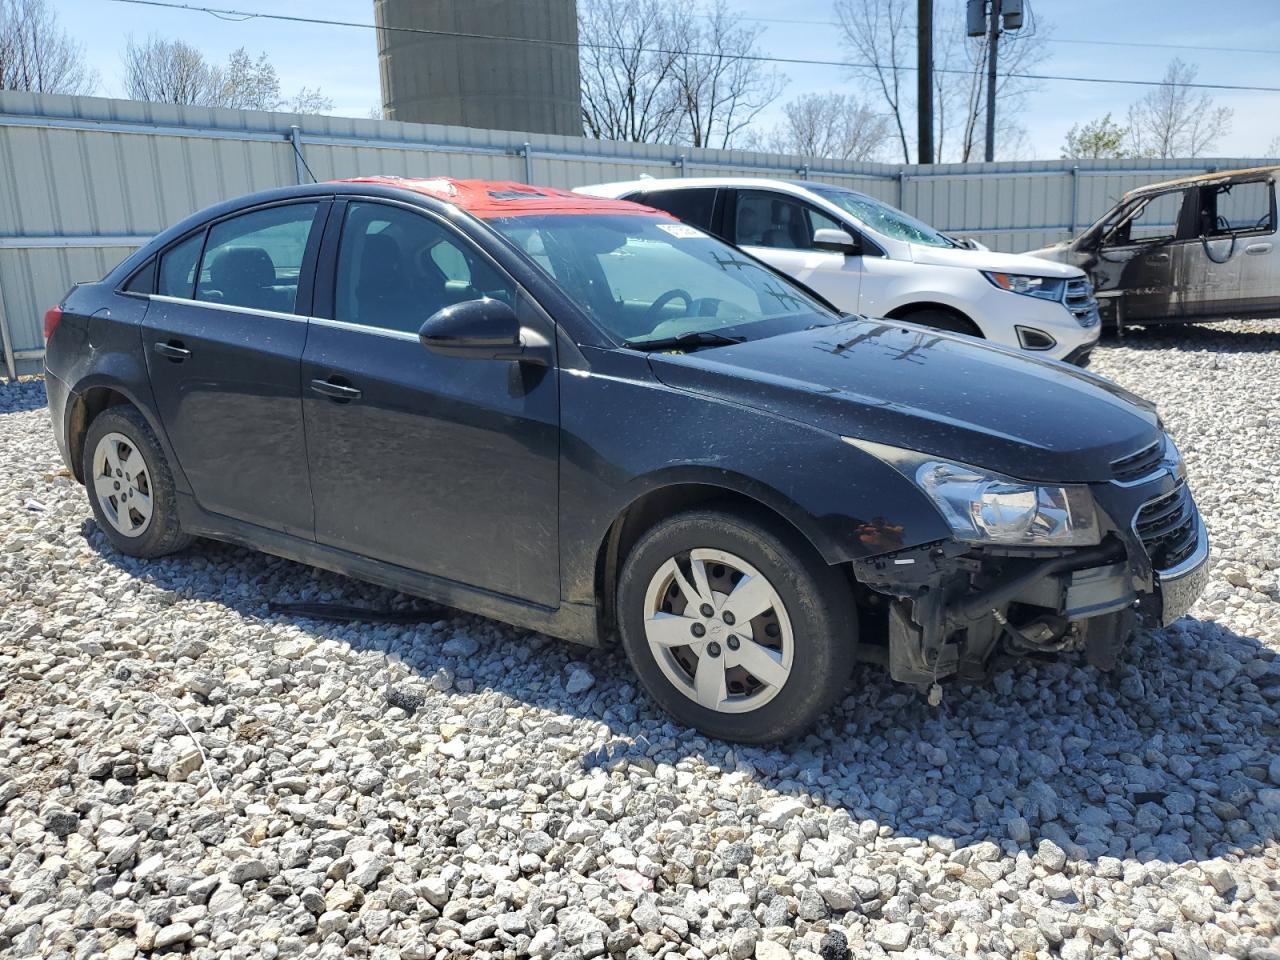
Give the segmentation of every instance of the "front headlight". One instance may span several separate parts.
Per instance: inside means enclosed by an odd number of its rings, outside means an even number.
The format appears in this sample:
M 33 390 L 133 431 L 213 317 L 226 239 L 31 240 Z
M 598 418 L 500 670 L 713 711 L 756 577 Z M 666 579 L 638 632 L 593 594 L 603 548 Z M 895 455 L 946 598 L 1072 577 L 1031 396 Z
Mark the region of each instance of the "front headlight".
M 1054 301 L 1062 299 L 1066 283 L 1065 278 L 1058 278 L 983 271 L 984 276 L 994 285 L 1006 291 Z
M 1088 486 L 1076 484 L 1046 485 L 1025 482 L 975 467 L 885 445 L 845 437 L 844 441 L 865 450 L 894 467 L 930 498 L 960 541 L 1015 546 L 1089 546 L 1102 542 L 1096 509 Z

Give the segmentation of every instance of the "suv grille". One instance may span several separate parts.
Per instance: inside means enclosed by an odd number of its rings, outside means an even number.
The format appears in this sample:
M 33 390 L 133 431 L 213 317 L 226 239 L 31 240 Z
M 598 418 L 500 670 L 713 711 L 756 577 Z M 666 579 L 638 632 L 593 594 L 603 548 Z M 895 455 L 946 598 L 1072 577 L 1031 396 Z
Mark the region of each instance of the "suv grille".
M 1082 328 L 1091 328 L 1099 323 L 1098 303 L 1094 296 L 1094 292 L 1091 282 L 1086 278 L 1076 278 L 1067 281 L 1064 303 Z
M 1143 479 L 1156 471 L 1162 463 L 1164 442 L 1163 438 L 1128 456 L 1111 461 L 1113 479 L 1121 483 L 1130 483 Z
M 1135 516 L 1134 527 L 1145 548 L 1155 570 L 1170 570 L 1192 555 L 1198 543 L 1198 519 L 1197 512 L 1186 485 L 1180 483 L 1175 489 L 1143 505 Z

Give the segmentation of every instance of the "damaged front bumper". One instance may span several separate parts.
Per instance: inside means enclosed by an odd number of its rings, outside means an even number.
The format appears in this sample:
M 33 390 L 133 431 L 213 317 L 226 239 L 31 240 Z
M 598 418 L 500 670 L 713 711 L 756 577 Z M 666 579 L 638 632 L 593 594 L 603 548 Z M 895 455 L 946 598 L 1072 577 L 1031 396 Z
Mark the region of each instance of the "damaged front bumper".
M 886 620 L 888 644 L 885 656 L 892 678 L 924 689 L 948 678 L 985 680 L 1000 657 L 1051 654 L 1083 648 L 1092 664 L 1104 669 L 1111 668 L 1140 620 L 1165 626 L 1188 611 L 1208 583 L 1208 535 L 1181 474 L 1164 470 L 1137 483 L 1104 483 L 1091 486 L 1096 504 L 1111 522 L 1098 546 L 1050 550 L 1007 548 L 942 541 L 854 562 L 854 578 L 871 593 L 868 608 Z

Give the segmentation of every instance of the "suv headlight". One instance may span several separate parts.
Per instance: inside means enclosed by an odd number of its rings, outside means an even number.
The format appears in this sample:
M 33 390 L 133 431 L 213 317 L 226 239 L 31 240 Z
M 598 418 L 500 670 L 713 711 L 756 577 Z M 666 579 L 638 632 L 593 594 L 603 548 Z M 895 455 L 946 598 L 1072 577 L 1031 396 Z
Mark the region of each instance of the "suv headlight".
M 1063 278 L 1058 278 L 983 271 L 983 275 L 994 285 L 1006 291 L 1052 301 L 1062 300 L 1067 280 Z
M 1026 482 L 963 464 L 908 450 L 846 437 L 844 441 L 865 450 L 894 467 L 931 499 L 959 541 L 1016 546 L 1090 546 L 1102 542 L 1096 509 L 1088 486 L 1076 484 L 1045 485 Z

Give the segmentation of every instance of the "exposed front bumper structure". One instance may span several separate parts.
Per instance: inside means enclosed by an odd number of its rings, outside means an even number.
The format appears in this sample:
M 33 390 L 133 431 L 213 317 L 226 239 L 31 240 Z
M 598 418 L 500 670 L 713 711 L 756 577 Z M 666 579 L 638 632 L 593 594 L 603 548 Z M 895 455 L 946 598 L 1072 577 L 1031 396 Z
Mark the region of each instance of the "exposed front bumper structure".
M 1054 549 L 999 548 L 944 541 L 854 562 L 855 579 L 873 594 L 865 608 L 885 618 L 888 638 L 887 662 L 892 678 L 924 688 L 949 677 L 984 680 L 999 657 L 1050 654 L 1083 648 L 1092 664 L 1105 669 L 1113 666 L 1140 619 L 1165 626 L 1187 612 L 1203 590 L 1209 577 L 1207 533 L 1180 471 L 1163 459 L 1163 447 L 1116 462 L 1117 480 L 1090 486 L 1098 509 L 1109 521 L 1102 543 L 1093 547 Z

